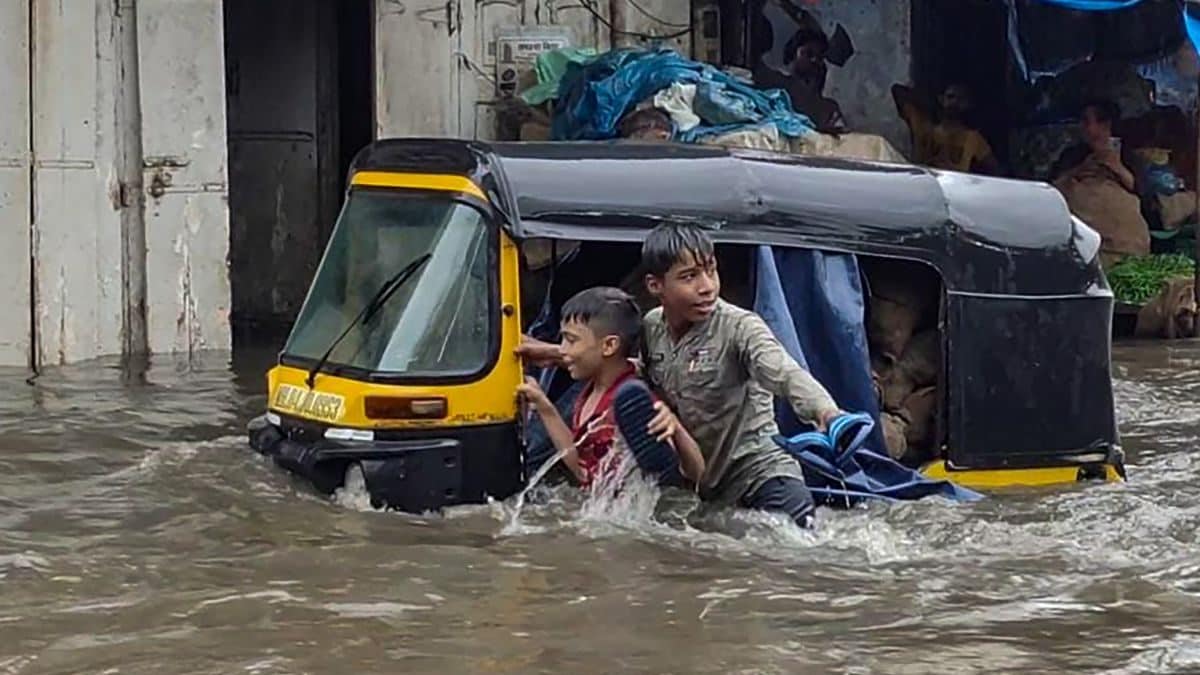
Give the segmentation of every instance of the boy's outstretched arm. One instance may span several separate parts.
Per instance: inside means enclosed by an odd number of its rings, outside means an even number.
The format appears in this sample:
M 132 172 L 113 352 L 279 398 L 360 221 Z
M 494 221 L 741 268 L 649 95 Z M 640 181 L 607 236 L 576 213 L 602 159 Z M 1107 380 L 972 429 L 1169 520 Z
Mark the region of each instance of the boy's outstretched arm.
M 580 463 L 573 434 L 549 398 L 533 378 L 526 378 L 525 382 L 517 388 L 518 394 L 535 413 L 539 415 L 546 429 L 548 436 L 556 449 L 563 454 L 563 462 L 580 482 L 585 479 Z
M 678 425 L 673 439 L 676 451 L 680 460 L 680 472 L 686 478 L 696 484 L 700 483 L 706 467 L 705 461 L 697 443 L 684 426 Z
M 557 366 L 561 365 L 561 353 L 559 345 L 542 341 L 527 335 L 522 334 L 521 341 L 516 350 L 516 355 L 535 366 L 544 367 Z
M 681 475 L 697 484 L 704 473 L 706 464 L 698 444 L 664 401 L 657 401 L 654 406 L 656 415 L 649 422 L 648 431 L 660 441 L 666 441 L 672 444 L 679 458 Z
M 839 407 L 825 388 L 789 355 L 763 320 L 758 315 L 750 315 L 739 325 L 736 343 L 740 351 L 743 364 L 752 379 L 776 396 L 786 399 L 798 416 L 824 430 L 832 419 L 841 413 Z

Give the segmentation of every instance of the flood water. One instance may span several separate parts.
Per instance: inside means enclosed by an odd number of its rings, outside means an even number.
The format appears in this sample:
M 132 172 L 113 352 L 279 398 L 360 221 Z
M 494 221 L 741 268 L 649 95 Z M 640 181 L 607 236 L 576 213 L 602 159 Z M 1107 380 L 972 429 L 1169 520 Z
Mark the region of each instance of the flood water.
M 808 535 L 761 516 L 693 515 L 689 495 L 666 494 L 653 515 L 646 504 L 586 505 L 573 491 L 549 490 L 513 518 L 511 504 L 460 508 L 442 516 L 419 517 L 370 511 L 348 497 L 336 502 L 315 495 L 245 447 L 243 423 L 264 408 L 262 358 L 213 355 L 188 363 L 161 359 L 141 378 L 129 381 L 111 362 L 49 370 L 30 386 L 19 372 L 0 373 L 0 675 L 47 673 L 412 673 L 651 672 L 659 673 L 1200 672 L 1200 344 L 1119 344 L 1114 369 L 1121 427 L 1129 460 L 1129 483 L 1009 493 L 967 506 L 932 501 L 822 514 L 818 532 Z

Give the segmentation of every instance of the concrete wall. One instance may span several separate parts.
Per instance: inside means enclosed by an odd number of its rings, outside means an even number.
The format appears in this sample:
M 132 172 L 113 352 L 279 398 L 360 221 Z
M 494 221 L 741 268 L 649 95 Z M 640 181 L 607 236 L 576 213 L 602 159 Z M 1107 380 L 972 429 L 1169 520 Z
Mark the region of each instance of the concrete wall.
M 449 14 L 445 0 L 376 0 L 376 116 L 377 136 L 424 135 L 494 138 L 498 103 L 494 81 L 495 65 L 494 40 L 498 30 L 505 27 L 567 27 L 573 36 L 573 45 L 609 48 L 608 1 L 592 1 L 599 19 L 576 0 L 516 0 L 512 2 L 477 3 L 460 0 L 452 2 Z M 655 19 L 672 24 L 688 24 L 690 8 L 688 0 L 639 0 L 644 13 L 630 6 L 626 18 L 627 31 L 661 35 L 678 31 L 678 27 L 664 25 Z M 686 54 L 690 43 L 686 37 L 670 42 Z
M 227 227 L 225 223 L 223 83 L 219 0 L 34 0 L 0 5 L 0 120 L 0 301 L 10 313 L 0 325 L 0 365 L 58 364 L 132 350 L 173 352 L 228 345 Z M 157 180 L 155 196 L 143 205 L 140 192 L 144 158 L 147 185 Z
M 145 207 L 146 255 L 146 321 L 151 352 L 188 353 L 203 349 L 228 349 L 230 345 L 230 286 L 228 270 L 229 234 L 226 167 L 227 159 L 222 0 L 137 0 L 137 32 L 143 163 L 147 198 Z
M 820 19 L 829 33 L 839 22 L 845 27 L 855 45 L 856 52 L 844 68 L 830 66 L 826 94 L 837 100 L 851 129 L 883 135 L 898 149 L 908 155 L 910 141 L 908 129 L 896 113 L 890 91 L 892 84 L 910 82 L 912 66 L 911 19 L 911 0 L 818 0 L 808 6 Z
M 30 211 L 29 92 L 28 4 L 24 2 L 5 2 L 0 5 L 0 92 L 5 92 L 0 98 L 0 253 L 0 304 L 6 314 L 0 324 L 0 365 L 25 365 L 30 359 Z
M 0 4 L 0 150 L 0 302 L 12 312 L 0 326 L 0 365 L 65 363 L 123 351 L 186 352 L 230 346 L 230 231 L 228 207 L 225 68 L 222 0 L 35 0 Z M 609 48 L 608 1 L 593 2 L 599 17 L 575 0 L 516 0 L 509 2 L 425 0 L 374 0 L 376 135 L 443 135 L 486 138 L 495 136 L 497 112 L 505 100 L 496 93 L 494 39 L 502 27 L 567 27 L 575 45 Z M 841 21 L 851 33 L 859 51 L 845 69 L 831 69 L 829 93 L 839 99 L 852 127 L 882 133 L 902 148 L 908 136 L 893 110 L 887 88 L 910 77 L 909 0 L 816 1 L 810 4 L 829 28 Z M 322 126 L 318 109 L 294 105 L 295 95 L 312 83 L 276 82 L 261 71 L 256 73 L 257 97 L 277 97 L 275 119 L 236 118 L 234 146 L 246 148 L 245 159 L 312 176 L 313 128 Z M 308 194 L 279 194 L 280 210 L 258 215 L 271 220 L 272 248 L 287 252 L 300 236 L 314 253 L 327 233 L 332 212 L 317 195 L 326 188 L 316 184 Z M 628 31 L 661 35 L 689 22 L 689 3 L 682 0 L 640 0 L 625 11 Z M 249 289 L 266 311 L 287 314 L 297 307 L 270 297 L 279 280 L 269 275 L 252 279 Z M 281 280 L 289 298 L 298 297 L 308 274 Z M 250 149 L 255 129 L 268 132 L 272 152 Z M 295 18 L 320 31 L 327 21 L 298 11 Z M 687 37 L 672 42 L 685 53 L 691 48 Z
M 33 1 L 33 85 L 32 89 L 34 182 L 33 201 L 33 257 L 36 299 L 34 328 L 39 364 L 61 363 L 121 352 L 123 311 L 121 232 L 119 206 L 111 196 L 117 192 L 115 139 L 119 131 L 115 112 L 118 106 L 116 48 L 113 2 L 71 2 Z
M 575 0 L 524 0 L 490 3 L 458 2 L 449 16 L 442 0 L 376 0 L 377 135 L 382 136 L 422 134 L 490 138 L 495 134 L 498 103 L 492 78 L 495 71 L 494 37 L 502 27 L 569 27 L 577 45 L 609 48 L 608 2 L 592 2 L 604 21 L 595 17 Z M 892 84 L 909 82 L 912 65 L 910 0 L 816 0 L 805 4 L 831 32 L 838 22 L 845 26 L 855 43 L 856 53 L 844 68 L 831 67 L 827 93 L 839 101 L 851 128 L 881 134 L 906 152 L 909 143 L 908 130 L 895 112 L 890 93 Z M 688 0 L 642 0 L 625 11 L 628 31 L 664 35 L 689 22 Z M 685 36 L 670 43 L 687 54 L 690 42 Z

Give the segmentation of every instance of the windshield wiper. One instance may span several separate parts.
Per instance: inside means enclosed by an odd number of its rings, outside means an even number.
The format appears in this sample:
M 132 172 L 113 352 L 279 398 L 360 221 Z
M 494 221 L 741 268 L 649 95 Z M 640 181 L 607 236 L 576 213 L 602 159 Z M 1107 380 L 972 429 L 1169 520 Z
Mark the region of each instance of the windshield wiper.
M 381 285 L 359 313 L 345 328 L 333 342 L 313 367 L 309 370 L 306 382 L 309 389 L 313 388 L 316 375 L 326 363 L 336 348 L 354 327 L 360 323 L 365 326 L 371 319 L 375 317 L 389 299 L 431 258 L 431 254 L 426 253 L 411 262 Z

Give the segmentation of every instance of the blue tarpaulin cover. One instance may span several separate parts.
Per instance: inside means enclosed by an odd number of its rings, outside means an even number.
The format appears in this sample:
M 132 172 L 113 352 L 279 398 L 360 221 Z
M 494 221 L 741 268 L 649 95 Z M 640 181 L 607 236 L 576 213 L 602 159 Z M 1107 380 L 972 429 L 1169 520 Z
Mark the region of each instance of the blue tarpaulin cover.
M 852 255 L 800 249 L 776 249 L 761 245 L 757 251 L 755 310 L 765 321 L 792 357 L 826 387 L 842 409 L 863 412 L 877 419 L 880 411 L 869 367 L 870 360 L 864 323 L 865 312 L 861 279 L 856 258 Z M 789 435 L 808 430 L 782 402 L 776 409 L 782 434 Z M 870 440 L 877 447 L 883 447 L 882 432 L 877 429 Z
M 982 498 L 980 494 L 945 481 L 927 479 L 919 473 L 896 462 L 887 456 L 868 449 L 869 437 L 875 426 L 874 420 L 864 413 L 846 414 L 833 421 L 828 433 L 808 432 L 776 440 L 802 465 L 806 483 L 818 504 L 849 507 L 864 500 L 877 499 L 888 501 L 913 500 L 936 495 L 956 501 L 975 501 Z
M 787 93 L 781 90 L 760 90 L 710 65 L 688 59 L 673 51 L 665 49 L 654 51 L 623 49 L 608 52 L 582 64 L 571 64 L 561 80 L 552 125 L 552 137 L 557 140 L 604 140 L 616 137 L 618 125 L 622 117 L 659 91 L 675 83 L 696 84 L 701 101 L 696 110 L 703 120 L 699 126 L 676 135 L 676 140 L 688 142 L 753 125 L 774 124 L 782 135 L 792 137 L 802 136 L 814 129 L 811 120 L 793 109 Z
M 977 500 L 981 495 L 946 481 L 931 480 L 887 457 L 878 423 L 878 402 L 871 378 L 865 323 L 865 303 L 857 260 L 853 255 L 798 249 L 774 249 L 763 246 L 757 250 L 756 309 L 789 353 L 827 387 L 841 408 L 857 412 L 834 421 L 828 433 L 805 431 L 787 406 L 778 406 L 777 413 L 782 435 L 778 442 L 803 465 L 806 481 L 819 503 L 845 506 L 864 499 L 918 499 L 935 494 L 961 501 Z

